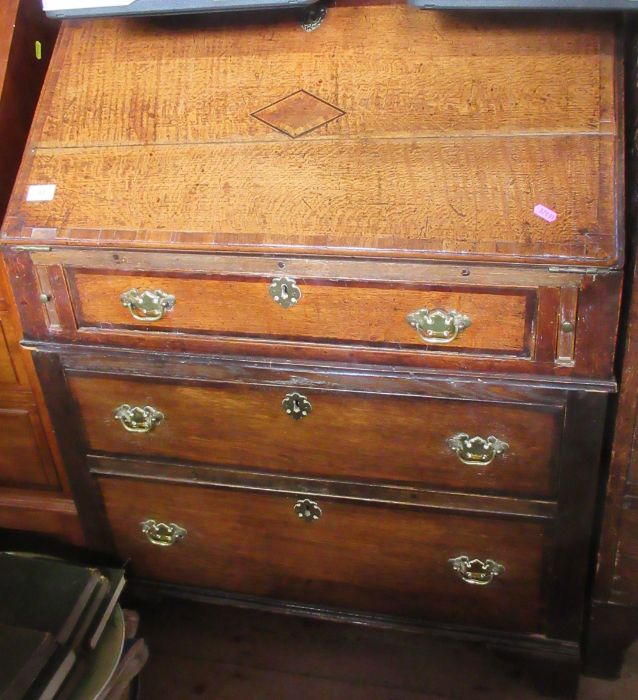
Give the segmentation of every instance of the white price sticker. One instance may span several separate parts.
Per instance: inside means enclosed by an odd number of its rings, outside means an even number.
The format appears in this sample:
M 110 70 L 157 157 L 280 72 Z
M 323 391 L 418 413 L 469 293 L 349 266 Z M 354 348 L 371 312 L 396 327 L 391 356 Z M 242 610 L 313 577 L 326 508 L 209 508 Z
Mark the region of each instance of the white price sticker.
M 51 201 L 54 199 L 56 188 L 56 184 L 39 184 L 35 185 L 31 185 L 28 187 L 26 199 L 27 202 L 36 202 Z

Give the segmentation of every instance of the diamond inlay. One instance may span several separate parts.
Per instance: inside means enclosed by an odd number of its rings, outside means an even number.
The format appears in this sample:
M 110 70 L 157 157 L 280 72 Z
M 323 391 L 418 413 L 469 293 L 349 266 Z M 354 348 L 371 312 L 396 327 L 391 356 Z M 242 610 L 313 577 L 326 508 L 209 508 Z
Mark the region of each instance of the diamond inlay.
M 292 138 L 297 138 L 343 116 L 346 113 L 302 89 L 250 115 Z

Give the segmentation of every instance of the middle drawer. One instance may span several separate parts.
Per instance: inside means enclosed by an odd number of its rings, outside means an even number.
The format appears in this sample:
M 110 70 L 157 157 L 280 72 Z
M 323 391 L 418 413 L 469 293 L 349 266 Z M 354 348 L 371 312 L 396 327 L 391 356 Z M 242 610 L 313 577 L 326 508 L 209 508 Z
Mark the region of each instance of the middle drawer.
M 466 399 L 433 395 L 419 395 L 351 390 L 346 379 L 333 375 L 316 385 L 301 386 L 298 379 L 292 386 L 247 382 L 210 382 L 70 374 L 67 379 L 83 419 L 88 449 L 93 452 L 151 456 L 220 465 L 261 472 L 372 482 L 425 485 L 436 488 L 551 498 L 555 491 L 557 461 L 565 407 L 559 402 L 533 401 L 533 390 L 525 401 L 478 400 L 473 383 L 468 386 Z

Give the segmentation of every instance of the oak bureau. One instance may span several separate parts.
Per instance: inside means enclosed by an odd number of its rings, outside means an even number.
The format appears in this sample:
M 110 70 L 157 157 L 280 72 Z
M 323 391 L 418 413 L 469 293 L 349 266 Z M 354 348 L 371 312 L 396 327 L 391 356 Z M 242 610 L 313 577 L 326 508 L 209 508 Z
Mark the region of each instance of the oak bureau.
M 615 389 L 613 370 L 623 258 L 623 33 L 611 17 L 448 15 L 395 4 L 337 3 L 310 16 L 289 13 L 177 19 L 82 21 L 64 24 L 1 236 L 25 331 L 55 425 L 89 545 L 129 560 L 132 575 L 165 591 L 343 619 L 439 631 L 488 641 L 554 667 L 545 677 L 554 692 L 574 692 L 578 670 L 585 589 L 607 396 Z

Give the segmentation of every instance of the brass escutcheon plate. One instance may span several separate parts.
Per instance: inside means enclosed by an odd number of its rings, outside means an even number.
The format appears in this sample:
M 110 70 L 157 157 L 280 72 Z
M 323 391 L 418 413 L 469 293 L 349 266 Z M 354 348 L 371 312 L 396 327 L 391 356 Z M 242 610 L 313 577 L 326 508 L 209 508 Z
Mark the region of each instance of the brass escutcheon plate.
M 293 392 L 285 396 L 282 402 L 282 406 L 286 414 L 295 420 L 300 420 L 309 415 L 312 410 L 312 406 L 307 397 L 296 392 Z
M 300 289 L 293 278 L 285 277 L 272 279 L 269 289 L 269 293 L 272 299 L 284 309 L 288 309 L 293 307 L 300 301 L 302 294 Z
M 299 499 L 293 509 L 299 518 L 305 521 L 310 522 L 318 520 L 322 517 L 322 511 L 317 503 L 309 499 Z

